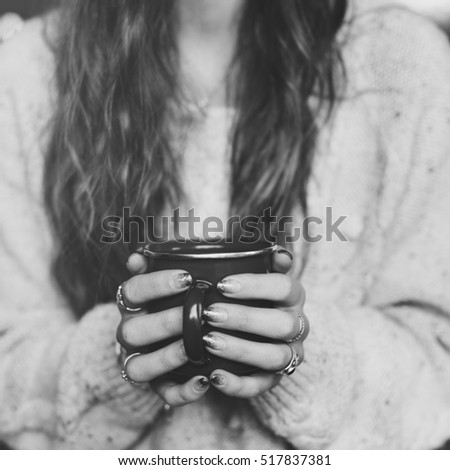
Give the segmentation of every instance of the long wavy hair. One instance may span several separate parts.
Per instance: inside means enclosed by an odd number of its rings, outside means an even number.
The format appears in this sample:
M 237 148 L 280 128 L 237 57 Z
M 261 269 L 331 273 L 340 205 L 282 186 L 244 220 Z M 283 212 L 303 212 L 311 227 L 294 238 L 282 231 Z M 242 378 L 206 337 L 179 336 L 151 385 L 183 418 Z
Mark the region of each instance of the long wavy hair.
M 175 0 L 69 0 L 60 6 L 61 19 L 58 39 L 55 44 L 57 101 L 44 173 L 45 203 L 57 242 L 57 252 L 54 262 L 54 276 L 76 314 L 81 316 L 97 303 L 113 300 L 117 285 L 127 277 L 126 260 L 138 243 L 101 244 L 101 221 L 107 216 L 122 216 L 124 207 L 129 207 L 133 214 L 143 217 L 160 214 L 164 207 L 177 207 L 183 195 L 178 160 L 170 143 L 170 101 L 182 101 L 176 38 L 177 22 Z M 336 100 L 336 71 L 341 61 L 336 36 L 345 16 L 347 0 L 247 0 L 243 8 L 233 66 L 234 77 L 230 103 L 237 110 L 232 139 L 232 184 L 230 214 L 257 215 L 269 206 L 275 214 L 287 214 L 295 205 L 307 209 L 307 183 L 310 175 L 317 131 L 317 115 L 325 108 L 330 112 Z

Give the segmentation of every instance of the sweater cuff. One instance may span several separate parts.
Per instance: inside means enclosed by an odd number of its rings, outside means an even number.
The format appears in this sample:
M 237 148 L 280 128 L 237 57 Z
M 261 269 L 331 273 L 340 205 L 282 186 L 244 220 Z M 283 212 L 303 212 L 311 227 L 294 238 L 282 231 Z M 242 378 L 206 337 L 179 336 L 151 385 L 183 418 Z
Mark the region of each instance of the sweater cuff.
M 251 400 L 251 404 L 263 423 L 298 449 L 325 449 L 335 440 L 350 410 L 356 381 L 355 356 L 348 323 L 343 314 L 336 308 L 309 304 L 304 308 L 311 325 L 310 334 L 304 344 L 305 354 L 304 361 L 293 375 L 283 377 L 278 386 Z
M 105 304 L 95 308 L 82 318 L 71 339 L 61 365 L 57 408 L 58 414 L 58 434 L 60 441 L 58 447 L 91 449 L 126 448 L 133 444 L 153 420 L 163 405 L 162 401 L 152 391 L 132 385 L 122 379 L 120 366 L 115 353 L 115 345 L 116 329 L 120 321 L 120 316 L 115 304 Z

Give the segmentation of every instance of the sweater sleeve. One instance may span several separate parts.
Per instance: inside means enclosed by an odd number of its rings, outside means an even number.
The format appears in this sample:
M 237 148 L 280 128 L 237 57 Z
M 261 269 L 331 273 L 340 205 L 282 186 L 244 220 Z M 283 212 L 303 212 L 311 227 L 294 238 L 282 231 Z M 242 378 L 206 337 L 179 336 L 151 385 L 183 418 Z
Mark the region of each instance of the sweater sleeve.
M 296 448 L 378 449 L 434 449 L 450 437 L 450 221 L 448 214 L 450 199 L 450 57 L 447 39 L 433 26 L 415 15 L 399 11 L 386 13 L 370 14 L 360 23 L 356 32 L 365 42 L 364 66 L 370 85 L 379 90 L 377 135 L 383 140 L 387 159 L 387 182 L 381 195 L 381 260 L 370 274 L 374 280 L 362 299 L 350 305 L 343 301 L 327 302 L 320 298 L 320 288 L 307 300 L 305 311 L 311 322 L 311 333 L 305 344 L 305 360 L 294 375 L 283 378 L 279 386 L 251 401 L 256 413 L 266 425 Z M 346 271 L 339 276 L 350 276 Z
M 155 394 L 130 385 L 122 380 L 114 350 L 116 327 L 121 319 L 115 304 L 98 305 L 77 322 L 55 284 L 50 267 L 53 254 L 52 239 L 42 201 L 42 181 L 43 149 L 45 145 L 45 122 L 50 113 L 48 86 L 51 82 L 52 59 L 42 39 L 41 20 L 34 20 L 25 26 L 23 31 L 0 47 L 0 212 L 2 221 L 0 229 L 0 439 L 17 448 L 131 448 L 151 423 L 161 408 L 162 402 Z

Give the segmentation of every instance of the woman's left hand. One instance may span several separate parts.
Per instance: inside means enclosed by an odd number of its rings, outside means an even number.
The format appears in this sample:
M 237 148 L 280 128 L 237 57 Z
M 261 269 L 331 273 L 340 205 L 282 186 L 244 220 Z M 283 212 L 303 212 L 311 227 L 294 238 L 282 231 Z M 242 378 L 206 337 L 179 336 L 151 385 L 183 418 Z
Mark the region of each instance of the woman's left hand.
M 272 301 L 274 308 L 259 308 L 244 306 L 237 303 L 216 303 L 204 311 L 204 317 L 213 328 L 257 334 L 281 342 L 277 343 L 264 343 L 254 342 L 229 335 L 213 331 L 203 339 L 209 352 L 217 356 L 254 366 L 263 370 L 261 373 L 240 377 L 223 370 L 216 370 L 211 375 L 211 384 L 226 395 L 242 398 L 254 397 L 274 387 L 282 377 L 277 371 L 281 371 L 290 363 L 293 353 L 291 346 L 298 353 L 300 360 L 303 360 L 303 342 L 309 333 L 309 323 L 303 312 L 305 293 L 299 280 L 295 280 L 288 275 L 292 263 L 290 255 L 284 249 L 274 254 L 273 264 L 276 272 L 267 274 L 242 274 L 229 276 L 217 285 L 224 296 L 237 301 L 255 299 Z M 302 329 L 303 331 L 300 338 L 294 342 L 287 343 L 299 335 Z

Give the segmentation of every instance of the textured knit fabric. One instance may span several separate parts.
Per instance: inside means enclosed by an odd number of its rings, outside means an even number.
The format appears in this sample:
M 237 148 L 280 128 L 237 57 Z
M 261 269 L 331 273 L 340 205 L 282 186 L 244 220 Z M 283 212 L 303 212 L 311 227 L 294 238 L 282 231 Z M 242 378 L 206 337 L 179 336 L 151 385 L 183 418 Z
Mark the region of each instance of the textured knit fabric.
M 114 352 L 114 339 L 119 317 L 115 304 L 98 305 L 77 322 L 51 276 L 50 268 L 54 247 L 42 199 L 42 168 L 53 104 L 53 57 L 42 35 L 42 20 L 34 20 L 0 48 L 0 279 L 0 439 L 20 448 L 151 448 L 156 449 L 249 448 L 433 448 L 450 436 L 450 169 L 450 57 L 447 39 L 433 26 L 418 16 L 399 10 L 382 10 L 358 16 L 341 31 L 347 74 L 345 96 L 329 122 L 321 128 L 309 190 L 310 214 L 323 217 L 331 206 L 335 217 L 348 216 L 341 228 L 349 241 L 331 240 L 312 244 L 300 281 L 294 272 L 294 282 L 302 282 L 308 295 L 305 310 L 311 321 L 311 333 L 305 344 L 306 359 L 293 376 L 283 378 L 278 387 L 251 400 L 237 400 L 212 392 L 196 403 L 164 413 L 159 397 L 123 382 Z M 186 203 L 205 215 L 226 215 L 228 196 L 228 110 L 214 109 L 200 127 L 191 130 L 184 156 L 188 196 Z M 302 243 L 293 246 L 297 261 L 301 258 Z

